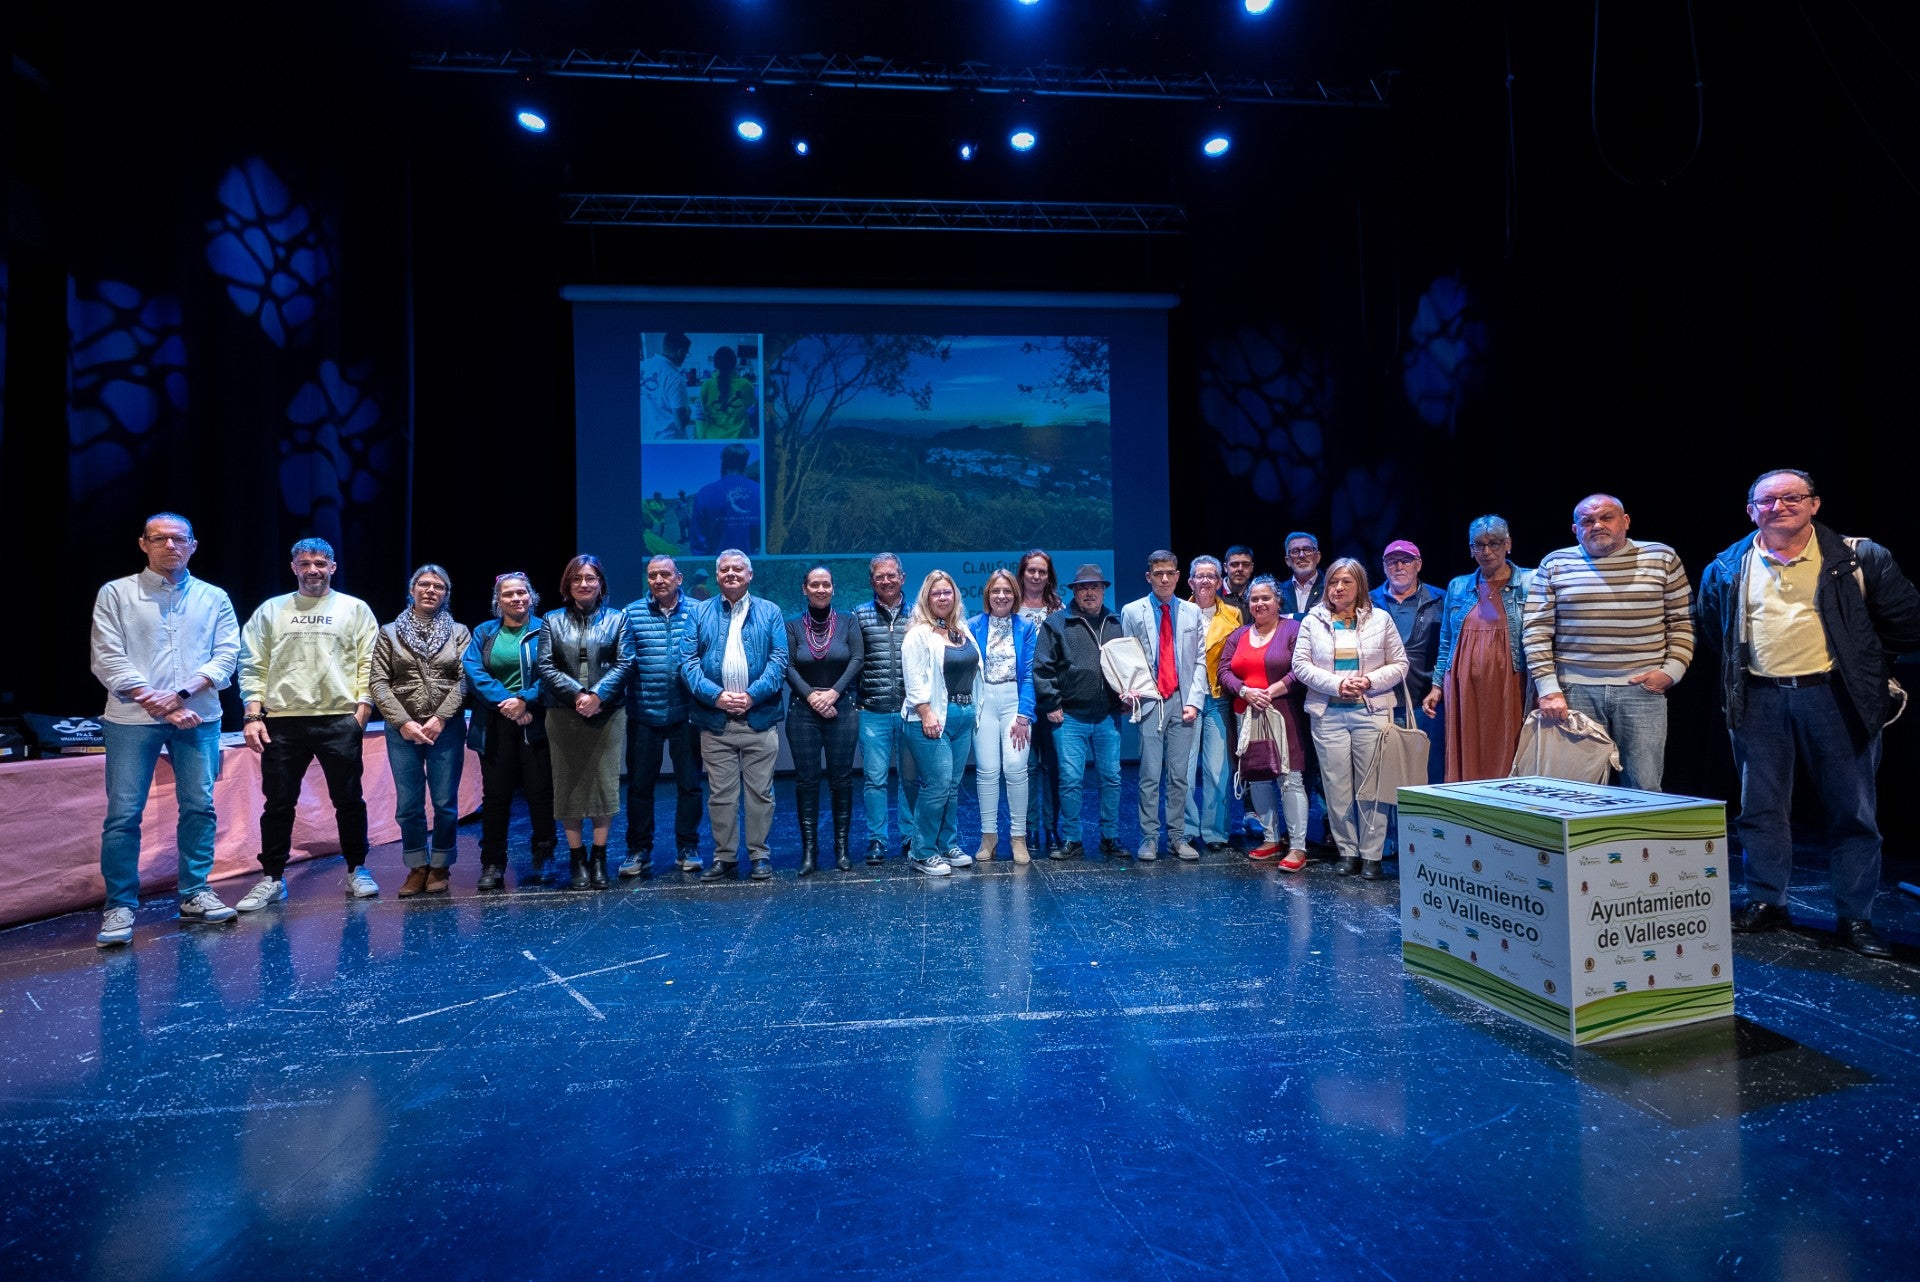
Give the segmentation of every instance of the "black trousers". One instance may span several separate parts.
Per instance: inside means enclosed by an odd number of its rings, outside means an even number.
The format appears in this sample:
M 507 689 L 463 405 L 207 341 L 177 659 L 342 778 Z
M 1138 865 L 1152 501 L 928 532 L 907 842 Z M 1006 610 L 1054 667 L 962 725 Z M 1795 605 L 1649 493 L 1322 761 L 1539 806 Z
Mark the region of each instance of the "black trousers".
M 859 714 L 848 699 L 836 717 L 823 719 L 801 698 L 790 703 L 786 725 L 788 742 L 796 775 L 796 797 L 803 796 L 814 802 L 813 813 L 817 813 L 817 800 L 824 753 L 825 773 L 837 795 L 844 793 L 849 801 L 855 751 L 859 744 Z
M 483 793 L 482 812 L 481 859 L 484 866 L 503 867 L 508 863 L 507 839 L 515 787 L 524 791 L 532 829 L 531 846 L 537 852 L 551 852 L 557 844 L 553 804 L 553 784 L 548 744 L 544 737 L 533 743 L 526 742 L 525 730 L 491 707 L 481 714 L 489 718 L 485 750 L 481 755 Z
M 651 851 L 654 843 L 654 792 L 666 750 L 670 747 L 677 795 L 674 826 L 676 850 L 697 848 L 703 805 L 698 735 L 689 720 L 661 727 L 642 723 L 630 707 L 627 719 L 626 849 L 630 852 Z
M 368 852 L 368 822 L 362 787 L 363 728 L 352 713 L 338 716 L 271 716 L 266 723 L 269 738 L 261 758 L 262 784 L 265 801 L 261 822 L 262 849 L 258 860 L 264 873 L 277 878 L 283 876 L 290 853 L 292 831 L 303 779 L 311 762 L 319 760 L 336 813 L 341 852 L 349 869 L 363 865 Z

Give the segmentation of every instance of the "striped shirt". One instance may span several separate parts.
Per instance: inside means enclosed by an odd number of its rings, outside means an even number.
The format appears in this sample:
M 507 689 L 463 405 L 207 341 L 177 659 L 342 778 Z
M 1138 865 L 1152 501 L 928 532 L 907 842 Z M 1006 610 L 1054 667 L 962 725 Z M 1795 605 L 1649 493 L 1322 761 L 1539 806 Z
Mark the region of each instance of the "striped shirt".
M 1530 673 L 1541 696 L 1558 693 L 1562 684 L 1625 684 L 1630 676 L 1657 669 L 1680 681 L 1692 657 L 1694 641 L 1690 612 L 1691 587 L 1679 555 L 1665 544 L 1629 541 L 1613 555 L 1595 561 L 1578 546 L 1555 551 L 1543 559 L 1529 589 L 1523 634 Z

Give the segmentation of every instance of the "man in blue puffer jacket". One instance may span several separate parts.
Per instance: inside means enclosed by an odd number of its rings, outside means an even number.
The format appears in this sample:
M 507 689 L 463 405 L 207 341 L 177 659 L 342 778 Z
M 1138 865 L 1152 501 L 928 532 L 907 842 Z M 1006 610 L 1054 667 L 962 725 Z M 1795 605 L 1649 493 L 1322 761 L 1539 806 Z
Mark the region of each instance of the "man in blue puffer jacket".
M 626 860 L 620 870 L 620 878 L 651 878 L 654 837 L 654 793 L 663 757 L 670 747 L 677 795 L 675 814 L 676 867 L 683 872 L 701 870 L 697 844 L 703 802 L 697 739 L 690 717 L 691 705 L 680 668 L 687 649 L 691 608 L 682 591 L 682 576 L 672 556 L 653 557 L 647 565 L 648 595 L 625 606 L 628 633 L 635 643 L 637 661 L 629 689 L 627 731 Z
M 707 767 L 711 787 L 709 809 L 716 852 L 701 881 L 735 878 L 742 844 L 751 859 L 751 878 L 760 882 L 773 877 L 767 840 L 773 813 L 772 780 L 778 753 L 778 723 L 783 720 L 788 660 L 784 615 L 774 603 L 747 595 L 753 574 L 750 558 L 738 549 L 727 549 L 717 557 L 715 571 L 721 595 L 695 604 L 690 613 L 688 643 L 682 658 L 682 675 L 693 701 L 691 716 L 700 733 L 700 750 Z M 745 831 L 740 828 L 741 795 L 745 791 Z

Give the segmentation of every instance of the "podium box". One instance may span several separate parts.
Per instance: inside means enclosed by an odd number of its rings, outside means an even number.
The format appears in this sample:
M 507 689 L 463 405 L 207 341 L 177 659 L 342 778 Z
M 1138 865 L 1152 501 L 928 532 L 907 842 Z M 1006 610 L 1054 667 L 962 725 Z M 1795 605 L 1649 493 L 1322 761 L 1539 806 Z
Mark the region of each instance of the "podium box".
M 1537 777 L 1399 789 L 1397 832 L 1404 962 L 1408 970 L 1577 1045 L 1733 1014 L 1732 962 L 1725 810 L 1723 802 Z

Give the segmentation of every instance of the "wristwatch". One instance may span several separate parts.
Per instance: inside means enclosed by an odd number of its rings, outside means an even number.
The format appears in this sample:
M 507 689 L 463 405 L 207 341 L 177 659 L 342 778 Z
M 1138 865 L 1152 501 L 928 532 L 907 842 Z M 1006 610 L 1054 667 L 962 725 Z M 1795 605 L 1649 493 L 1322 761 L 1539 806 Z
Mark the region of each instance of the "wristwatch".
M 267 714 L 263 711 L 261 712 L 252 712 L 243 714 L 243 721 L 248 723 L 255 722 L 264 722 L 267 718 Z
M 177 697 L 183 704 L 189 701 L 192 697 L 184 687 L 175 692 Z

